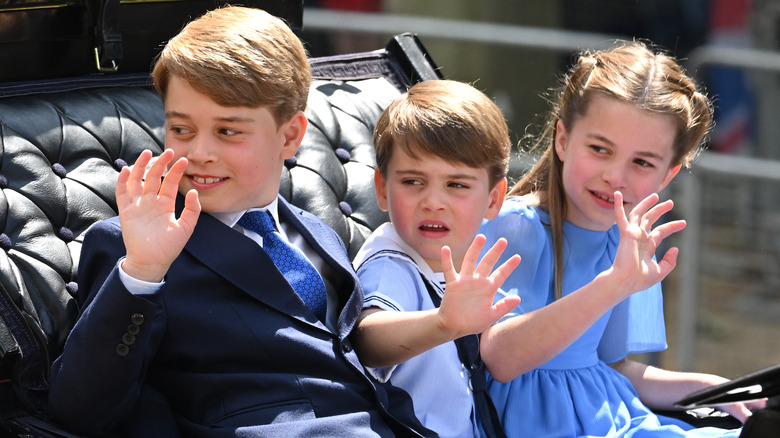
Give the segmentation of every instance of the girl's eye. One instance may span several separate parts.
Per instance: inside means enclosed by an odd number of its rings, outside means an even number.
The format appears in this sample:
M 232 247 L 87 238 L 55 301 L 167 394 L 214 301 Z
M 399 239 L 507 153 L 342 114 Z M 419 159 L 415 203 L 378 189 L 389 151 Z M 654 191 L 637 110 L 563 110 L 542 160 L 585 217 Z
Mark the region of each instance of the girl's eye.
M 642 167 L 656 167 L 652 163 L 642 159 L 637 159 L 636 158 L 635 163 Z

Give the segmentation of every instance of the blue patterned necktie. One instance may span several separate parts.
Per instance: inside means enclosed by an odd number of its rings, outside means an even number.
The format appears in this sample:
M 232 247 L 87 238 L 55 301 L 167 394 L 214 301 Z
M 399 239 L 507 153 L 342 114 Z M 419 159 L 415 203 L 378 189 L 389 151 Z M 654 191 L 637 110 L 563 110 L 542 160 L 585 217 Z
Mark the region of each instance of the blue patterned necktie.
M 276 231 L 273 219 L 270 213 L 262 211 L 251 211 L 245 213 L 237 223 L 241 226 L 257 233 L 263 238 L 263 248 L 287 280 L 305 303 L 321 321 L 324 321 L 327 307 L 326 289 L 323 281 L 319 274 L 311 263 L 304 255 L 282 239 Z

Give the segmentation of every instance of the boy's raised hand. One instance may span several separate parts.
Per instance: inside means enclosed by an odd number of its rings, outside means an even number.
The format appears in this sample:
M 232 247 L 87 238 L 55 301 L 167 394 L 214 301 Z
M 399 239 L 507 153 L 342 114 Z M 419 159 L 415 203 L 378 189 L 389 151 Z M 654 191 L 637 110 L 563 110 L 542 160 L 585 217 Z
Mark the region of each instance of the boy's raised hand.
M 660 261 L 652 259 L 662 241 L 672 234 L 685 228 L 686 224 L 684 220 L 677 220 L 662 224 L 657 227 L 653 228 L 654 224 L 666 213 L 673 209 L 673 202 L 669 200 L 656 205 L 659 199 L 657 194 L 652 194 L 639 203 L 626 215 L 623 206 L 623 194 L 617 191 L 614 195 L 616 222 L 620 231 L 620 241 L 618 251 L 612 269 L 622 272 L 622 276 L 627 282 L 627 293 L 632 293 L 646 289 L 664 279 L 672 270 L 675 266 L 679 250 L 675 247 L 669 248 Z
M 494 305 L 493 301 L 498 290 L 507 278 L 520 262 L 520 256 L 515 254 L 494 271 L 493 269 L 507 245 L 506 239 L 499 239 L 479 262 L 479 254 L 486 240 L 482 234 L 476 236 L 469 248 L 462 263 L 460 273 L 456 272 L 452 260 L 450 248 L 446 246 L 441 249 L 442 266 L 446 282 L 446 289 L 438 313 L 442 327 L 454 333 L 453 339 L 471 334 L 480 333 L 492 325 L 520 303 L 520 297 L 513 295 L 505 297 Z
M 201 208 L 198 199 L 197 192 L 193 190 L 186 194 L 184 210 L 178 220 L 175 215 L 175 202 L 178 191 L 178 184 L 187 168 L 187 159 L 181 158 L 173 164 L 163 180 L 162 177 L 174 154 L 172 150 L 165 150 L 146 171 L 146 168 L 152 158 L 152 153 L 147 150 L 142 153 L 132 168 L 122 168 L 117 181 L 116 197 L 123 238 L 127 253 L 122 267 L 127 274 L 136 279 L 151 282 L 161 282 L 170 266 L 182 250 L 194 230 Z

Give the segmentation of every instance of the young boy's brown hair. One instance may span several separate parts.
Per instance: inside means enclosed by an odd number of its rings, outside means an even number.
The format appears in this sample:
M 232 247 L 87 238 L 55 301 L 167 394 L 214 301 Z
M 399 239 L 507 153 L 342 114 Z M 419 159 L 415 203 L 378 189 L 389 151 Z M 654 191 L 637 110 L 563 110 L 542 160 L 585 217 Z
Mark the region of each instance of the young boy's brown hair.
M 377 123 L 374 133 L 377 168 L 384 177 L 395 146 L 399 146 L 411 157 L 418 158 L 419 154 L 436 156 L 450 162 L 461 163 L 474 168 L 483 167 L 488 170 L 489 180 L 491 188 L 506 175 L 511 147 L 507 125 L 501 111 L 493 101 L 471 85 L 451 80 L 438 80 L 418 83 L 386 109 Z
M 291 29 L 280 19 L 260 9 L 244 8 L 222 8 L 211 11 L 187 25 L 178 35 L 171 39 L 160 54 L 153 70 L 154 85 L 164 99 L 171 76 L 176 76 L 185 80 L 196 90 L 223 106 L 269 107 L 278 125 L 288 120 L 297 112 L 305 110 L 311 79 L 310 68 L 306 52 Z M 248 21 L 256 22 L 255 26 L 248 30 L 244 24 Z

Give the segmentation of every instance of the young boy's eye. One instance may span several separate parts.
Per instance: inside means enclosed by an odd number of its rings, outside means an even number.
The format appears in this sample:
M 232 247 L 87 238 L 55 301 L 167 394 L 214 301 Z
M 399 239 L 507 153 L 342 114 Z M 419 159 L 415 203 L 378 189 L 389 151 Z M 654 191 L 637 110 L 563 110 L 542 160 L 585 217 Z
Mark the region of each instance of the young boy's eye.
M 465 184 L 458 182 L 452 182 L 448 184 L 450 186 L 448 187 L 457 188 L 469 188 L 469 186 Z
M 186 135 L 190 133 L 191 132 L 188 128 L 181 126 L 173 126 L 169 129 L 173 134 L 181 136 L 182 135 Z
M 602 154 L 607 153 L 608 151 L 605 147 L 596 145 L 591 145 L 590 147 L 595 153 Z
M 223 128 L 218 130 L 219 134 L 221 135 L 228 136 L 232 136 L 237 135 L 241 133 L 240 131 L 236 129 L 227 128 Z
M 421 181 L 416 179 L 407 178 L 402 180 L 402 184 L 407 185 L 417 185 L 421 184 Z

